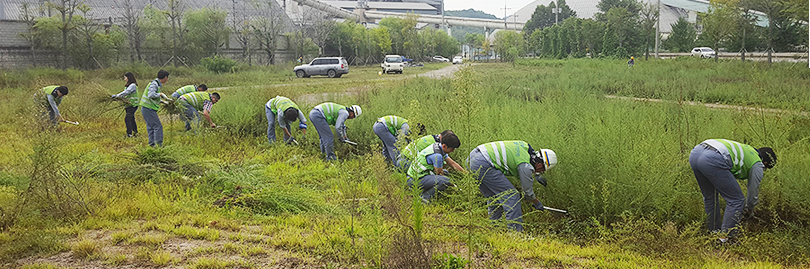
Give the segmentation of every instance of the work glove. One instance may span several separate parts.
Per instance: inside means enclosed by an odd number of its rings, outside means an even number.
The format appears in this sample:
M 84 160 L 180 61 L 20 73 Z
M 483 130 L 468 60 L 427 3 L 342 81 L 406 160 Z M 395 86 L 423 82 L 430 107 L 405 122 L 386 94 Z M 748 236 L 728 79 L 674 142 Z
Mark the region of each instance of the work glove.
M 536 199 L 533 204 L 533 206 L 535 209 L 540 211 L 544 210 L 544 208 L 542 204 L 539 200 Z
M 307 127 L 306 123 L 299 123 L 299 129 L 307 129 Z
M 542 175 L 535 175 L 535 180 L 539 183 L 545 187 L 547 187 L 547 182 L 546 178 Z

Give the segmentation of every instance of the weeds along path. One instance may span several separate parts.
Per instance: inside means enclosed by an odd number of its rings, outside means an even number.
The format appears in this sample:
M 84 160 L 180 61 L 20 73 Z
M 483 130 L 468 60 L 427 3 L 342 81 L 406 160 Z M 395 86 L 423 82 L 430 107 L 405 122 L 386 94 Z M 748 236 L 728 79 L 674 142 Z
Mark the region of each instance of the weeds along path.
M 792 114 L 799 115 L 805 117 L 810 116 L 810 113 L 804 111 L 800 112 L 778 109 L 770 109 L 755 107 L 731 105 L 727 105 L 712 103 L 704 103 L 692 101 L 684 101 L 684 103 L 689 105 L 696 106 L 704 106 L 711 109 L 722 110 L 752 111 L 757 112 L 763 112 L 773 114 Z M 629 97 L 610 95 L 605 95 L 604 98 L 614 99 L 638 101 L 648 102 L 663 103 L 675 103 L 676 101 L 657 99 L 639 98 L 633 97 Z

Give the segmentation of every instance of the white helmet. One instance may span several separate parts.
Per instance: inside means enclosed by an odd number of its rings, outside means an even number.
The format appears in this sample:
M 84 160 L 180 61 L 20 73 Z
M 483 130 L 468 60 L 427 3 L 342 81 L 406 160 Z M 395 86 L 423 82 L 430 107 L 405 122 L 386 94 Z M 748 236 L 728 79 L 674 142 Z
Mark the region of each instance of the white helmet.
M 557 164 L 557 157 L 555 152 L 549 149 L 541 149 L 540 152 L 542 156 L 545 168 L 545 170 L 549 170 Z
M 360 106 L 356 105 L 352 105 L 351 108 L 352 111 L 354 112 L 355 116 L 356 117 L 362 114 L 362 110 Z

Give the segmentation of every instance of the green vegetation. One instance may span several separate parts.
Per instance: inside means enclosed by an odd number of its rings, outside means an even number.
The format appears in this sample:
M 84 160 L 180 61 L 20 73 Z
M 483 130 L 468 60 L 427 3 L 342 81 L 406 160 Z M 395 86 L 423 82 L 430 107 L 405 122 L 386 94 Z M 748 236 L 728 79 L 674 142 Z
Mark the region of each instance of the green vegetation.
M 145 138 L 125 139 L 120 109 L 109 109 L 86 100 L 120 90 L 123 69 L 152 75 L 154 68 L 135 66 L 90 71 L 35 69 L 4 74 L 1 81 L 0 131 L 6 142 L 0 146 L 0 207 L 1 211 L 0 254 L 4 268 L 22 260 L 30 268 L 76 267 L 92 262 L 118 266 L 180 266 L 193 268 L 334 267 L 395 267 L 406 265 L 441 268 L 487 267 L 676 268 L 773 268 L 810 266 L 810 232 L 805 230 L 810 217 L 807 180 L 809 121 L 799 113 L 808 100 L 804 88 L 810 78 L 810 73 L 791 64 L 764 65 L 690 60 L 648 61 L 629 70 L 622 60 L 515 60 L 514 65 L 502 63 L 465 66 L 450 80 L 376 75 L 377 67 L 357 68 L 342 79 L 292 79 L 290 69 L 258 68 L 218 74 L 199 68 L 170 68 L 172 73 L 164 89 L 172 90 L 183 85 L 205 83 L 224 95 L 211 112 L 215 123 L 228 127 L 202 130 L 196 135 L 182 131 L 182 122 L 164 117 L 166 148 L 146 149 Z M 451 155 L 462 164 L 473 147 L 489 141 L 519 139 L 557 152 L 560 164 L 548 173 L 549 187 L 534 189 L 544 205 L 570 210 L 570 215 L 534 211 L 524 204 L 525 233 L 508 232 L 503 224 L 488 222 L 485 202 L 472 175 L 452 174 L 455 186 L 427 206 L 405 187 L 405 176 L 387 169 L 371 126 L 377 117 L 395 114 L 426 125 L 429 134 L 452 128 L 460 137 L 463 145 Z M 738 245 L 714 246 L 712 237 L 700 228 L 703 217 L 702 200 L 686 158 L 690 149 L 705 138 L 729 138 L 757 146 L 771 146 L 779 155 L 779 165 L 766 172 L 754 220 L 746 220 Z M 277 94 L 293 98 L 305 112 L 322 101 L 321 93 L 332 102 L 363 105 L 364 115 L 348 122 L 350 138 L 361 146 L 336 145 L 339 162 L 325 162 L 318 152 L 316 133 L 299 138 L 300 146 L 266 143 L 263 104 Z M 59 108 L 82 125 L 61 126 L 60 133 L 40 132 L 28 106 L 34 88 L 51 83 L 70 85 L 71 91 Z M 784 109 L 777 113 L 705 108 L 685 101 L 704 101 Z M 606 98 L 606 94 L 665 99 L 661 103 Z M 61 252 L 72 252 L 71 260 L 48 258 Z M 436 65 L 406 70 L 415 73 L 442 67 Z

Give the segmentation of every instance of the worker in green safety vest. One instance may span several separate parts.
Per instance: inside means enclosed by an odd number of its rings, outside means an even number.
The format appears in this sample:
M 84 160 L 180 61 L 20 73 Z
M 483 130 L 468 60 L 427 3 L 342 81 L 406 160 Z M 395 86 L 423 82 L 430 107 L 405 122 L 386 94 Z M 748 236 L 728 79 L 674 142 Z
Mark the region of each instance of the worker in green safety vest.
M 185 94 L 194 92 L 199 91 L 205 91 L 209 88 L 204 84 L 200 84 L 199 86 L 191 85 L 187 85 L 182 87 L 178 89 L 174 92 L 171 95 L 173 99 L 177 99 L 181 96 Z
M 441 142 L 442 137 L 446 137 L 451 134 L 455 136 L 454 132 L 451 130 L 446 130 L 441 133 L 436 135 L 427 135 L 411 142 L 405 147 L 403 149 L 397 157 L 396 165 L 400 170 L 405 172 L 409 169 L 410 165 L 415 158 L 417 154 L 421 151 L 437 142 Z M 449 156 L 445 160 L 445 162 L 456 170 L 460 171 L 464 169 Z
M 265 106 L 265 110 L 268 123 L 267 135 L 269 143 L 273 143 L 276 141 L 275 128 L 276 121 L 283 131 L 284 135 L 284 141 L 290 143 L 295 140 L 292 135 L 290 126 L 297 118 L 299 121 L 299 128 L 304 136 L 306 135 L 307 123 L 306 118 L 297 105 L 293 101 L 286 97 L 280 96 L 276 96 L 268 101 Z
M 163 127 L 157 112 L 160 108 L 161 98 L 165 99 L 169 99 L 165 94 L 161 92 L 162 85 L 168 81 L 169 72 L 161 69 L 156 76 L 158 77 L 149 83 L 143 93 L 139 101 L 139 105 L 147 128 L 148 142 L 151 147 L 162 146 L 163 140 Z
M 61 86 L 51 85 L 43 88 L 35 93 L 34 98 L 35 102 L 41 107 L 42 111 L 41 117 L 44 119 L 47 113 L 52 126 L 57 126 L 59 122 L 63 122 L 66 121 L 61 114 L 58 107 L 61 103 L 63 96 L 67 95 L 70 92 L 66 86 Z
M 397 160 L 397 157 L 400 153 L 397 147 L 396 143 L 403 140 L 404 142 L 410 131 L 410 127 L 407 119 L 393 115 L 389 115 L 377 119 L 372 128 L 374 132 L 380 139 L 383 143 L 382 152 L 384 157 L 395 166 L 399 168 Z M 419 136 L 424 134 L 424 126 L 417 124 L 417 125 L 420 130 Z
M 452 184 L 449 179 L 445 174 L 444 165 L 449 157 L 448 153 L 451 153 L 460 146 L 460 141 L 455 134 L 451 133 L 442 137 L 441 142 L 437 142 L 419 152 L 407 171 L 408 186 L 411 187 L 415 184 L 414 182 L 418 180 L 421 191 L 421 197 L 423 202 L 428 203 L 437 194 L 444 190 Z M 453 167 L 461 172 L 465 172 L 464 168 L 458 167 Z
M 125 115 L 124 119 L 126 127 L 126 137 L 136 137 L 138 132 L 134 114 L 137 110 L 139 102 L 139 98 L 137 90 L 137 83 L 133 73 L 127 72 L 123 75 L 125 83 L 125 89 L 120 93 L 110 96 L 114 99 L 123 99 L 126 104 L 124 109 L 125 111 Z
M 528 143 L 521 141 L 499 141 L 479 145 L 470 154 L 470 169 L 478 173 L 477 178 L 480 182 L 479 189 L 486 198 L 496 197 L 488 203 L 488 209 L 491 220 L 499 220 L 504 214 L 507 221 L 507 227 L 517 231 L 523 231 L 522 218 L 522 209 L 519 203 L 521 196 L 515 187 L 507 178 L 507 176 L 519 177 L 523 193 L 523 200 L 531 203 L 536 210 L 544 210 L 542 203 L 536 197 L 533 190 L 533 181 L 538 181 L 541 185 L 546 186 L 548 181 L 541 174 L 558 164 L 555 152 L 549 149 L 534 150 Z
M 753 208 L 758 202 L 758 190 L 765 170 L 772 168 L 776 164 L 777 158 L 775 152 L 769 147 L 756 148 L 735 141 L 723 139 L 708 139 L 696 146 L 690 153 L 689 162 L 704 198 L 704 209 L 707 215 L 707 228 L 713 232 L 723 232 L 726 236 L 717 239 L 722 243 L 729 243 L 729 237 L 733 239 L 737 232 L 736 227 L 744 216 L 752 217 L 754 212 Z M 748 195 L 747 201 L 736 179 L 748 179 L 747 189 Z M 726 202 L 725 211 L 721 219 L 720 214 L 718 192 Z
M 217 93 L 210 93 L 200 91 L 196 92 L 187 93 L 179 97 L 177 102 L 183 106 L 184 113 L 181 114 L 181 118 L 185 123 L 185 130 L 187 131 L 191 130 L 191 121 L 193 120 L 197 123 L 199 123 L 199 115 L 198 111 L 201 112 L 207 122 L 209 127 L 216 128 L 216 125 L 211 121 L 210 113 L 212 106 L 220 100 L 220 95 Z
M 347 136 L 347 128 L 344 123 L 348 119 L 353 119 L 362 113 L 362 109 L 357 105 L 353 105 L 348 107 L 333 103 L 327 102 L 316 106 L 312 109 L 309 115 L 311 121 L 319 135 L 321 152 L 326 154 L 326 160 L 333 160 L 338 159 L 334 153 L 334 135 L 331 130 L 330 125 L 335 127 L 340 142 L 348 143 L 352 143 Z

